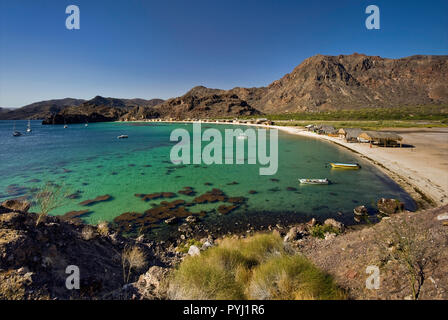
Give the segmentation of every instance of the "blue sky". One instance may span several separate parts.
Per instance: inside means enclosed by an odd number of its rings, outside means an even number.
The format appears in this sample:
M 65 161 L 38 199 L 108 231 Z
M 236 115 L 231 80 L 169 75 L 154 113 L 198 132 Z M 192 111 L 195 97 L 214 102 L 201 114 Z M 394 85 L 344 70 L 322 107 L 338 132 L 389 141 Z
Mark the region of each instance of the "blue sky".
M 133 0 L 121 1 L 99 0 L 78 1 L 53 0 L 1 0 L 0 5 L 0 107 L 16 107 L 46 99 L 70 97 L 89 99 L 97 95 L 127 98 L 167 98 L 181 95 L 196 85 L 228 89 L 237 86 L 250 87 L 267 85 L 290 71 L 308 57 L 317 54 L 350 54 L 355 52 L 394 58 L 418 54 L 448 54 L 448 1 L 344 0 L 335 1 L 267 0 L 177 0 L 155 1 Z M 365 26 L 365 8 L 372 3 L 381 9 L 381 30 L 367 30 Z M 65 9 L 70 3 L 80 7 L 80 30 L 66 30 L 65 25 Z

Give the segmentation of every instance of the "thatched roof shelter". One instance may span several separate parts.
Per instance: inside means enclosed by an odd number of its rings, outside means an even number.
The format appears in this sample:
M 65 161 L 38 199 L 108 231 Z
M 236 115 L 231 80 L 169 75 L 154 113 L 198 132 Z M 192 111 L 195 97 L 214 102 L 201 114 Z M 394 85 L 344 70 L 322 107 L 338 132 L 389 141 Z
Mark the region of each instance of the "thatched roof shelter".
M 327 125 L 321 125 L 317 127 L 319 133 L 324 134 L 333 134 L 337 133 L 337 131 L 333 126 Z
M 369 131 L 365 131 L 358 135 L 358 138 L 367 141 L 385 145 L 390 144 L 396 144 L 400 143 L 403 139 L 402 137 L 395 133 L 389 132 Z
M 347 141 L 356 140 L 357 140 L 358 136 L 363 132 L 363 130 L 359 128 L 342 128 L 338 130 L 338 134 L 342 137 L 344 137 Z

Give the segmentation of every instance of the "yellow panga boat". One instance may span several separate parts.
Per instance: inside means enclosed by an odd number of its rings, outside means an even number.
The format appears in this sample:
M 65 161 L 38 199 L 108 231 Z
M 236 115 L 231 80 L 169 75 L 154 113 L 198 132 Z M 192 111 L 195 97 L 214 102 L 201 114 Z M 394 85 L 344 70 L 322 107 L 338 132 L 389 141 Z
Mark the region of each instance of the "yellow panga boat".
M 356 170 L 360 169 L 360 166 L 358 164 L 354 164 L 338 163 L 330 163 L 330 164 L 332 168 L 341 169 L 349 169 Z

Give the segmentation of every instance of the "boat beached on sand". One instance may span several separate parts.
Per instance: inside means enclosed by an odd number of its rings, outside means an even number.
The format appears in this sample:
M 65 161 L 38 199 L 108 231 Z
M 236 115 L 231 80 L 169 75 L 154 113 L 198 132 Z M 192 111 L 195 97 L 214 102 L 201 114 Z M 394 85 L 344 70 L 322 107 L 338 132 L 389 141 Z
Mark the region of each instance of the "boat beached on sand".
M 330 163 L 331 167 L 335 169 L 349 169 L 356 170 L 360 169 L 360 168 L 359 164 L 355 164 L 339 163 Z

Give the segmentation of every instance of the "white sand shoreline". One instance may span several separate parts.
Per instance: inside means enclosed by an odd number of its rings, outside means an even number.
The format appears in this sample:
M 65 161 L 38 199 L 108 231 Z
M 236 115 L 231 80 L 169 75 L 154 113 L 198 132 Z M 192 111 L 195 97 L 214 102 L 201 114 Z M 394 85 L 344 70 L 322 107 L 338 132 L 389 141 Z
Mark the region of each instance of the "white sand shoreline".
M 420 206 L 428 206 L 428 199 L 436 206 L 444 205 L 448 203 L 448 160 L 443 160 L 446 152 L 448 152 L 444 146 L 444 142 L 448 143 L 448 129 L 437 129 L 444 131 L 437 137 L 443 141 L 441 145 L 435 144 L 428 147 L 426 143 L 422 143 L 414 136 L 400 132 L 404 137 L 404 143 L 410 144 L 414 144 L 416 148 L 388 148 L 376 147 L 370 148 L 368 143 L 348 143 L 338 138 L 317 134 L 298 127 L 294 127 L 240 123 L 214 122 L 200 122 L 203 124 L 224 124 L 231 125 L 252 126 L 277 129 L 291 134 L 311 138 L 315 138 L 333 143 L 346 148 L 356 153 L 361 157 L 366 159 L 375 165 L 408 192 Z M 193 121 L 161 121 L 156 123 L 190 123 Z M 440 148 L 436 154 L 427 151 L 432 150 L 435 148 Z M 422 131 L 422 135 L 426 133 L 417 127 L 416 131 Z M 145 121 L 131 121 L 134 122 L 147 122 Z

